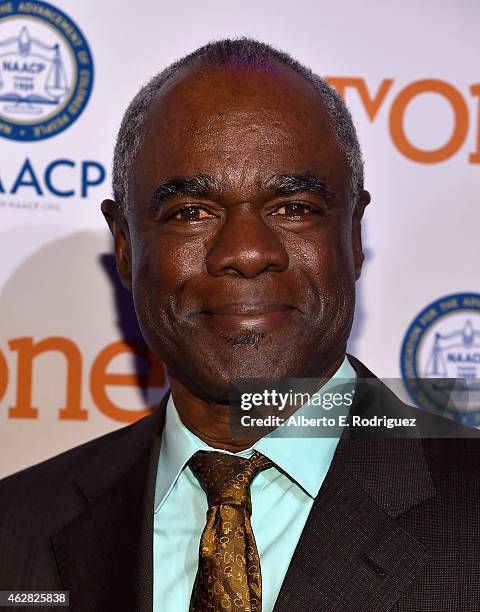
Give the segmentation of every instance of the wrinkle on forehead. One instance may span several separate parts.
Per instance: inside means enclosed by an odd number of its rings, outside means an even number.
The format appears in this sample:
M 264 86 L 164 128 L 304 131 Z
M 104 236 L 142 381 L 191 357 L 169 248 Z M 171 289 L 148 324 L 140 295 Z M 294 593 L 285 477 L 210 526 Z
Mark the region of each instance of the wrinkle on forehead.
M 145 137 L 134 165 L 134 183 L 149 183 L 150 194 L 160 181 L 174 176 L 205 173 L 217 176 L 226 175 L 238 186 L 249 183 L 252 187 L 254 178 L 280 173 L 315 171 L 331 181 L 330 170 L 346 165 L 333 132 L 329 116 L 323 102 L 313 86 L 290 69 L 282 67 L 276 73 L 238 68 L 230 69 L 186 70 L 165 84 L 154 101 L 147 120 Z

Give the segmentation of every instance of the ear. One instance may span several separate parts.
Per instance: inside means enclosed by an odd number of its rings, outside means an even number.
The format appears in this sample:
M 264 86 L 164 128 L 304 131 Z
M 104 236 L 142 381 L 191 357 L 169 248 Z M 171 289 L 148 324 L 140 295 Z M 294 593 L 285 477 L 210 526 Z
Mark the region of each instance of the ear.
M 131 250 L 129 230 L 127 221 L 123 213 L 113 200 L 107 199 L 102 202 L 101 207 L 102 212 L 106 220 L 114 239 L 114 247 L 117 266 L 117 270 L 123 285 L 127 290 L 131 290 L 132 283 L 131 274 Z
M 352 218 L 352 245 L 355 269 L 355 278 L 357 281 L 360 277 L 364 258 L 364 254 L 362 246 L 361 226 L 361 222 L 366 206 L 370 203 L 371 199 L 369 192 L 364 190 L 361 193 L 357 201 Z

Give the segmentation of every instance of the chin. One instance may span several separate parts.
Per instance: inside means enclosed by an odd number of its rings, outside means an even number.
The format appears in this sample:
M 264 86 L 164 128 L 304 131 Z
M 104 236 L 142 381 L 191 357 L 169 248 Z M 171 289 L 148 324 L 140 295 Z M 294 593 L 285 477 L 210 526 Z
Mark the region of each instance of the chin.
M 274 350 L 269 346 L 262 345 L 262 340 L 249 336 L 241 339 L 237 337 L 233 340 L 237 343 L 227 351 L 211 353 L 207 356 L 204 352 L 201 364 L 197 362 L 190 372 L 189 381 L 183 380 L 191 389 L 195 388 L 199 395 L 211 401 L 225 404 L 229 402 L 230 385 L 234 381 L 257 379 L 279 379 L 291 377 L 304 377 L 306 369 L 311 361 L 311 353 L 292 349 L 292 347 Z

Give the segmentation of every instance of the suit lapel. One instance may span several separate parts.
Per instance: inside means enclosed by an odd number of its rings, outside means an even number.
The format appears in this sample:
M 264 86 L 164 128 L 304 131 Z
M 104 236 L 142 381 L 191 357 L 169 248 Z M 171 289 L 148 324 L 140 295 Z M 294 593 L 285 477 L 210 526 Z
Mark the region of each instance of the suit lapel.
M 413 437 L 408 439 L 341 439 L 328 474 L 315 501 L 295 551 L 274 608 L 274 612 L 289 612 L 293 610 L 320 610 L 324 612 L 386 612 L 392 608 L 397 600 L 428 562 L 430 555 L 426 547 L 401 526 L 396 519 L 413 507 L 432 497 L 435 491 L 420 440 Z M 358 414 L 373 410 L 371 405 L 382 401 L 383 406 L 373 408 L 387 414 L 386 397 L 397 404 L 393 409 L 398 409 L 399 400 L 385 389 L 381 389 L 377 380 L 374 387 L 378 392 L 360 388 L 352 409 Z M 351 360 L 356 369 L 359 379 L 374 376 L 356 360 Z
M 153 513 L 155 481 L 167 395 L 153 414 L 125 430 L 122 436 L 114 437 L 113 444 L 106 446 L 90 468 L 76 478 L 76 485 L 85 502 L 85 510 L 52 538 L 52 545 L 63 587 L 70 592 L 70 607 L 75 612 L 117 612 L 121 610 L 151 612 L 153 605 Z
M 325 483 L 315 501 L 295 552 L 273 612 L 285 612 L 293 610 L 320 610 L 324 612 L 385 612 L 389 610 L 428 561 L 429 553 L 422 544 L 406 531 L 373 499 L 347 469 L 339 454 L 335 459 Z M 352 443 L 347 440 L 342 451 L 352 460 L 354 453 L 345 447 Z

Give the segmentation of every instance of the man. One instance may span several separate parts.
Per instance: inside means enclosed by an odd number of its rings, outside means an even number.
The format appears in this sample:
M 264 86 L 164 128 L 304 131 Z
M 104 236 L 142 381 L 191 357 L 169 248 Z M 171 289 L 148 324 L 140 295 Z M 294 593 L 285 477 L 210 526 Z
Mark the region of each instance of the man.
M 389 414 L 413 414 L 383 387 L 361 393 L 360 380 L 374 376 L 357 360 L 345 354 L 354 311 L 355 283 L 362 269 L 361 219 L 370 197 L 363 187 L 363 165 L 355 130 L 345 104 L 326 83 L 286 55 L 254 40 L 213 42 L 176 63 L 144 86 L 126 112 L 116 144 L 113 181 L 115 201 L 106 200 L 101 207 L 113 234 L 119 275 L 132 294 L 142 334 L 167 368 L 172 391 L 151 416 L 2 481 L 0 485 L 0 588 L 68 590 L 74 612 L 216 610 L 358 612 L 445 612 L 480 609 L 477 469 L 480 455 L 477 440 L 418 438 L 377 440 L 282 436 L 282 428 L 261 437 L 253 431 L 232 435 L 232 415 L 239 407 L 228 405 L 231 380 L 297 378 L 328 381 L 319 390 L 356 387 L 353 412 L 368 413 L 379 408 Z

